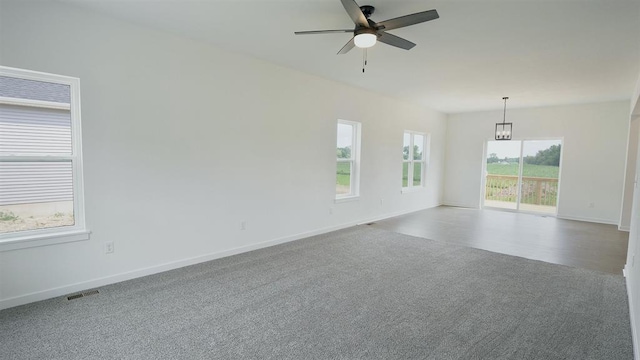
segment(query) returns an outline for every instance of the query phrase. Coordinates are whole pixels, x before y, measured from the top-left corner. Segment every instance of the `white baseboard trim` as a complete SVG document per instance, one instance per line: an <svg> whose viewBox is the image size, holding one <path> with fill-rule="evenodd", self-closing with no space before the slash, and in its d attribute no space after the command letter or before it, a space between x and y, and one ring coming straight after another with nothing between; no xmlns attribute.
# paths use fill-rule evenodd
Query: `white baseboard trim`
<svg viewBox="0 0 640 360"><path fill-rule="evenodd" d="M355 225L362 225L395 217L415 212L432 208L442 206L442 204L434 204L432 205L415 209L401 211L399 212L391 213L366 219L367 220L358 221ZM353 225L348 225L344 227L352 226Z"/></svg>
<svg viewBox="0 0 640 360"><path fill-rule="evenodd" d="M570 220L588 222L594 223L598 223L610 225L618 225L618 221L616 220L601 219L595 218L590 218L580 217L561 215L559 214L555 216L559 219Z"/></svg>
<svg viewBox="0 0 640 360"><path fill-rule="evenodd" d="M434 207L440 206L440 204L435 204L430 206L387 214L361 220L348 222L343 224L323 228L270 240L227 250L175 261L140 269L130 271L82 282L0 300L0 310L48 299L124 281L167 271L238 254L260 249L335 231L354 226L364 224L410 213Z"/></svg>
<svg viewBox="0 0 640 360"><path fill-rule="evenodd" d="M480 208L479 204L473 204L457 202L444 201L442 204L444 206L456 207L467 208L478 209Z"/></svg>
<svg viewBox="0 0 640 360"><path fill-rule="evenodd" d="M632 339L634 355L634 360L640 360L640 347L638 342L638 338L640 335L636 326L637 319L635 318L633 303L634 305L632 294L630 280L628 276L626 276L629 273L626 271L627 267L626 265L623 271L625 275L626 280L626 285L628 297L629 307L630 320L632 333Z"/></svg>

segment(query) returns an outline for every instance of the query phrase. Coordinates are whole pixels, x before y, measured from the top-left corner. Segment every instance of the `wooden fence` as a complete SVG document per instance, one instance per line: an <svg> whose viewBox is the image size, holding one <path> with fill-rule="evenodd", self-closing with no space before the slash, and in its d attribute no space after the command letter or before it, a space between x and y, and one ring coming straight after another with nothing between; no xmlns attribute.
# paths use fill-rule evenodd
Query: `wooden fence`
<svg viewBox="0 0 640 360"><path fill-rule="evenodd" d="M521 203L528 204L550 206L556 206L558 190L558 178L522 177L522 184ZM485 200L489 200L509 202L517 202L518 191L518 176L512 175L487 175L486 180Z"/></svg>

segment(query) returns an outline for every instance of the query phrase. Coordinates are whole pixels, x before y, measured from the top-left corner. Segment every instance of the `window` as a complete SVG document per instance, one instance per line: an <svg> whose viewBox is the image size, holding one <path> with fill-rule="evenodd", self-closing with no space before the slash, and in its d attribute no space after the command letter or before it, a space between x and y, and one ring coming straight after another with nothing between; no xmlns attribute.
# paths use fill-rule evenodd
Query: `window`
<svg viewBox="0 0 640 360"><path fill-rule="evenodd" d="M355 197L359 195L358 187L359 181L359 158L360 124L355 122L346 121L342 120L338 120L337 129L337 160L336 183L336 199Z"/></svg>
<svg viewBox="0 0 640 360"><path fill-rule="evenodd" d="M22 241L85 234L83 204L81 142L79 95L79 79L4 67L0 68L0 245ZM60 240L56 242L80 240L77 236L72 240Z"/></svg>
<svg viewBox="0 0 640 360"><path fill-rule="evenodd" d="M403 161L402 184L403 189L410 189L424 186L424 178L426 173L428 153L428 135L409 131L405 131L403 139Z"/></svg>

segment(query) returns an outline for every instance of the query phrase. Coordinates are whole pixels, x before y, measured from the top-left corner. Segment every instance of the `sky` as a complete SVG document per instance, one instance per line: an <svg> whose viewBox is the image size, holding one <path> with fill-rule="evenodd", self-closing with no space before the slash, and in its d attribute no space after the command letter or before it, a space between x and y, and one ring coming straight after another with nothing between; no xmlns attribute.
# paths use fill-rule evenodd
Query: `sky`
<svg viewBox="0 0 640 360"><path fill-rule="evenodd" d="M521 141L513 140L508 141L489 141L487 149L487 157L492 153L497 153L498 158L502 159L506 157L511 158L516 158L520 156ZM553 145L557 145L561 144L561 140L529 140L524 142L523 156L535 156L538 151L546 149Z"/></svg>
<svg viewBox="0 0 640 360"><path fill-rule="evenodd" d="M340 148L352 145L353 133L352 134L353 128L353 127L349 125L342 124L338 124L337 129L337 147Z"/></svg>

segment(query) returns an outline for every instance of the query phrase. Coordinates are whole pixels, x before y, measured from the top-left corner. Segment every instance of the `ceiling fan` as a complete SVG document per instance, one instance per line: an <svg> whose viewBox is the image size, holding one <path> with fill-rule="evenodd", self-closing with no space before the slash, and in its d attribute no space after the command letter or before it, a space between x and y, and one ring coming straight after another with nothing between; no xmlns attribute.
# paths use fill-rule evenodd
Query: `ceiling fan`
<svg viewBox="0 0 640 360"><path fill-rule="evenodd" d="M345 54L351 50L354 46L365 49L373 46L378 41L396 47L407 50L413 48L416 44L407 40L391 34L386 31L400 28L440 18L435 9L395 18L376 23L369 18L376 9L372 6L368 5L360 6L353 0L341 0L346 11L355 24L355 29L333 30L305 31L294 32L298 35L320 34L337 33L353 33L353 37L337 54Z"/></svg>

